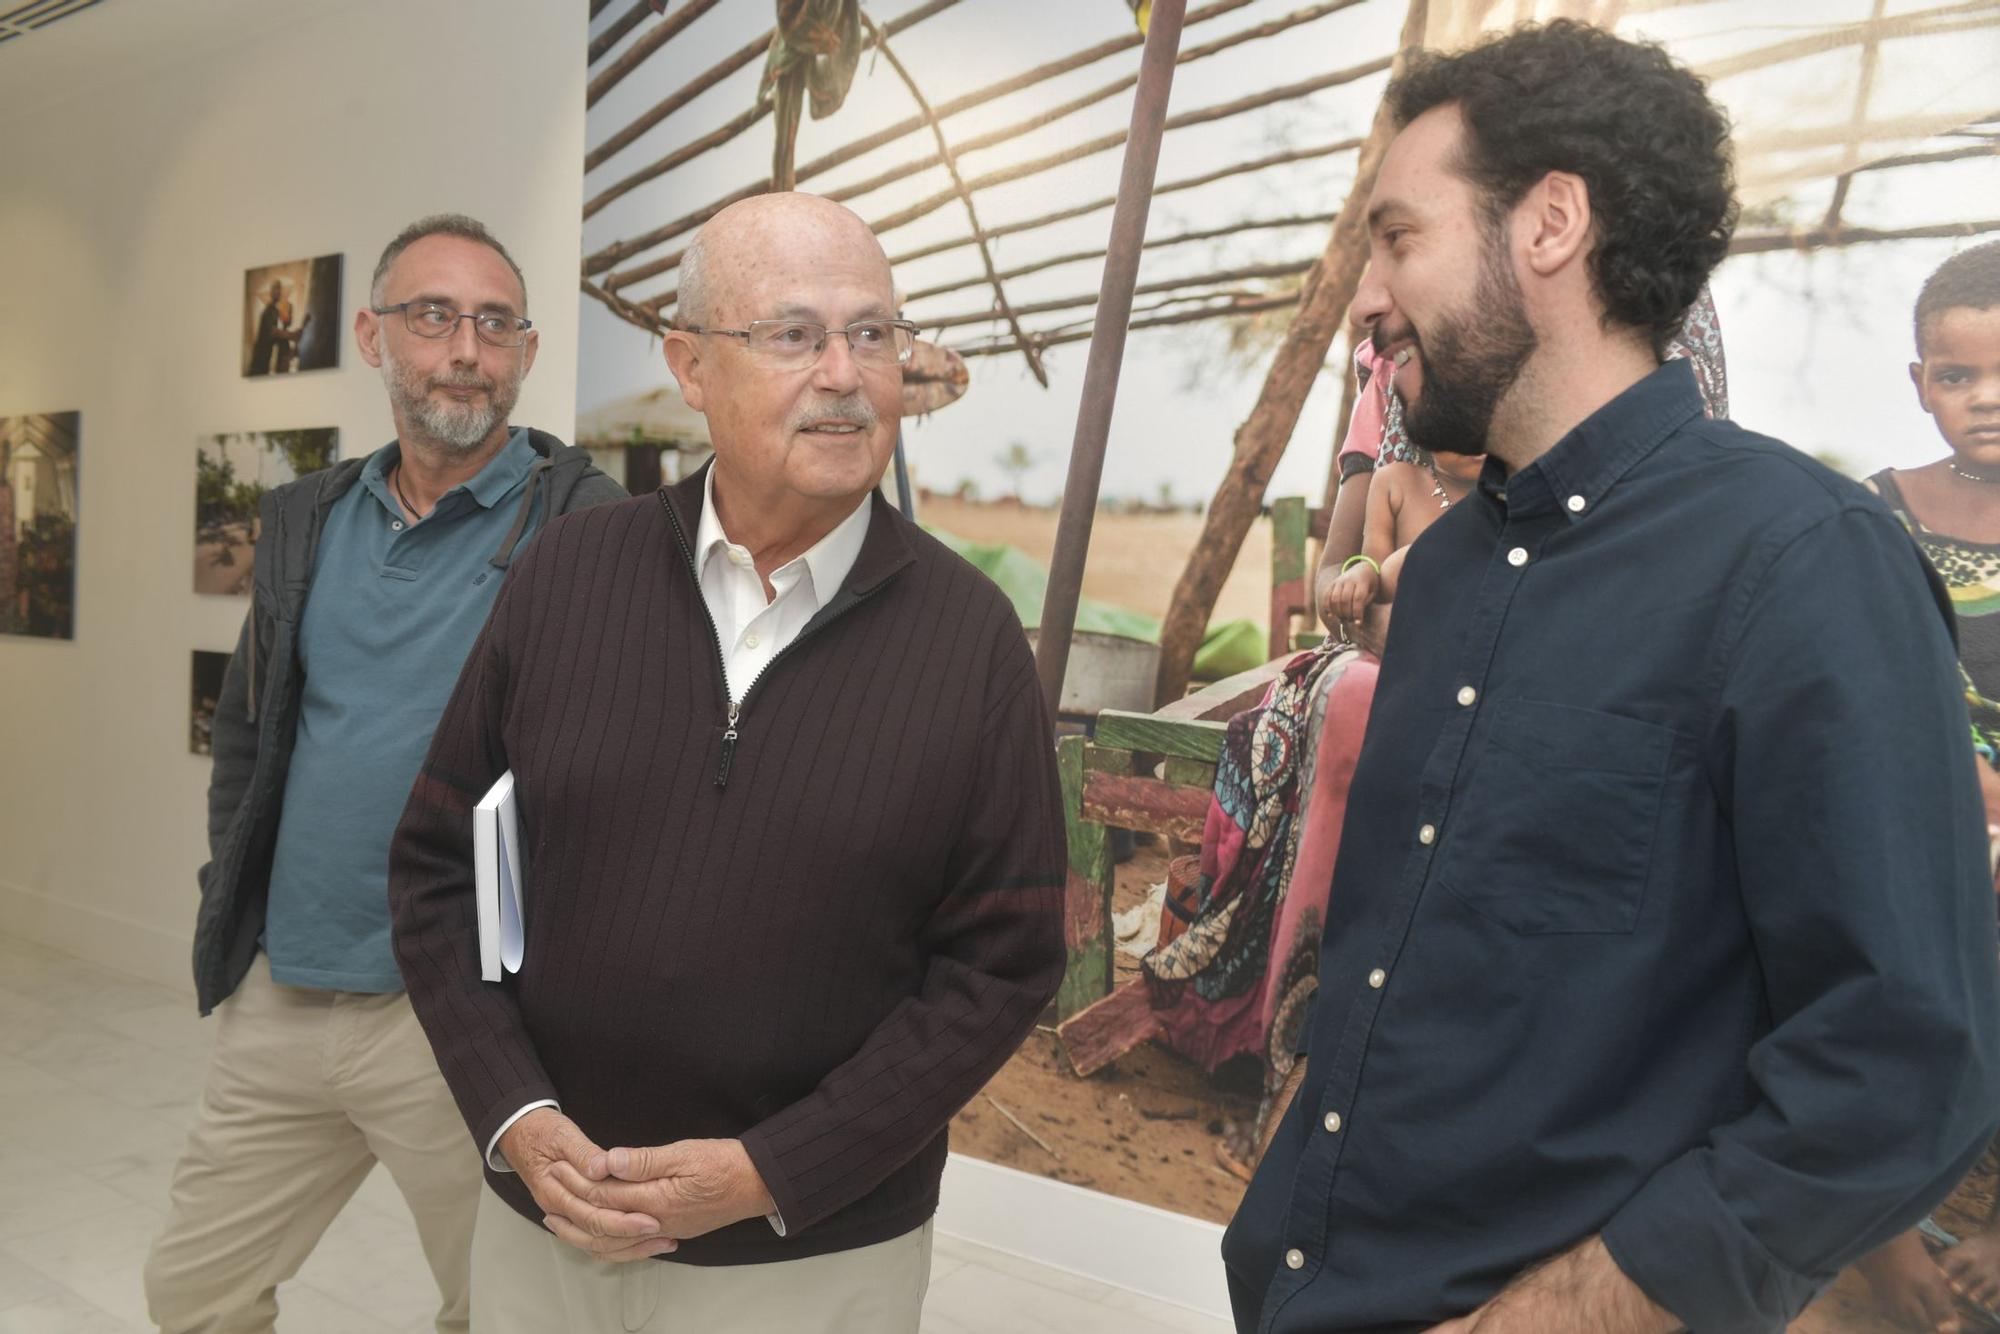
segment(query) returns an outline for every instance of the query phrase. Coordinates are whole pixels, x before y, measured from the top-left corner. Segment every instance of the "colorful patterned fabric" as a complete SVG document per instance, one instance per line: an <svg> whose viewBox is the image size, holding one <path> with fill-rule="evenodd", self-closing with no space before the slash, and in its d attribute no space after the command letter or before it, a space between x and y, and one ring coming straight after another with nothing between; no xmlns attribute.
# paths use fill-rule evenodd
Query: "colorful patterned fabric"
<svg viewBox="0 0 2000 1334"><path fill-rule="evenodd" d="M1929 530L1916 518L1895 478L1893 469L1884 469L1864 482L1890 506L1947 585L1958 624L1961 674L1976 743L2000 753L2000 545L1976 543Z"/></svg>
<svg viewBox="0 0 2000 1334"><path fill-rule="evenodd" d="M1211 1071L1230 1057L1254 1052L1270 1072L1287 1069L1312 990L1341 811L1373 688L1376 660L1350 647L1332 644L1297 656L1268 690L1262 705L1230 720L1203 837L1196 917L1186 933L1142 959L1142 970L1168 1046Z"/></svg>
<svg viewBox="0 0 2000 1334"><path fill-rule="evenodd" d="M1713 419L1727 419L1729 412L1726 362L1719 320L1710 290L1705 285L1685 317L1680 331L1669 344L1664 360L1686 359L1692 362L1707 416Z"/></svg>

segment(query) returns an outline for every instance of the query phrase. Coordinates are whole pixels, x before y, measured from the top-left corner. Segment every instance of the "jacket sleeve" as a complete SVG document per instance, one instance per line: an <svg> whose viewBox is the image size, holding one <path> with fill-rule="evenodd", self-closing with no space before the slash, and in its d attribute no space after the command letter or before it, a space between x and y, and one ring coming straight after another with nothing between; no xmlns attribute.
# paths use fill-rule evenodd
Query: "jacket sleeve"
<svg viewBox="0 0 2000 1334"><path fill-rule="evenodd" d="M1702 1334L1775 1330L1790 1320L1843 1267L1912 1226L1949 1193L1993 1136L2000 1110L2000 968L1996 967L1994 886L1942 588L1889 516L1856 506L1812 526L1778 552L1748 598L1728 660L1710 744L1710 774L1733 827L1741 894L1764 984L1769 1032L1750 1049L1748 1108L1697 1148L1664 1166L1609 1222L1602 1236L1618 1264L1651 1298Z"/></svg>
<svg viewBox="0 0 2000 1334"><path fill-rule="evenodd" d="M197 874L198 883L206 888L212 868L220 858L223 840L245 798L256 767L262 731L253 690L259 677L254 656L267 649L272 637L259 621L268 615L273 597L267 578L276 565L275 545L283 527L281 512L282 496L276 492L266 495L260 504L261 520L253 558L253 592L237 644L226 667L211 727L212 766L208 797L209 860Z"/></svg>
<svg viewBox="0 0 2000 1334"><path fill-rule="evenodd" d="M1009 613L1011 637L1000 649L981 736L976 775L947 870L944 891L923 933L930 959L920 990L900 1003L845 1062L830 1071L813 1092L750 1129L741 1138L791 1236L864 1195L922 1150L1016 1050L1060 984L1066 960L1061 926L1067 847L1052 735L1024 636Z"/></svg>
<svg viewBox="0 0 2000 1334"><path fill-rule="evenodd" d="M247 654L254 652L254 607L247 613L237 645L228 662L211 725L212 770L208 793L208 827L209 861L198 873L198 880L205 886L211 869L220 857L223 839L244 799L258 756L260 727L249 711Z"/></svg>
<svg viewBox="0 0 2000 1334"><path fill-rule="evenodd" d="M472 808L508 768L502 725L508 693L509 627L522 615L538 562L532 545L509 574L442 715L390 846L389 880L392 946L410 998L464 1119L483 1153L501 1122L527 1104L556 1097L523 1023L512 985L481 981L472 849Z"/></svg>

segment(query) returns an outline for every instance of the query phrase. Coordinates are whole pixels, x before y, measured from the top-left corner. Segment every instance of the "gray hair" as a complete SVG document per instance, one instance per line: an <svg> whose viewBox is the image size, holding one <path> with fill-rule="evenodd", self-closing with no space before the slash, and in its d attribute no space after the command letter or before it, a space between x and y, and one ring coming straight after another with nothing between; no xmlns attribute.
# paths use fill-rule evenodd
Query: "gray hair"
<svg viewBox="0 0 2000 1334"><path fill-rule="evenodd" d="M706 268L705 251L701 231L694 238L684 251L679 261L677 278L678 286L674 325L684 329L691 325L706 325L712 320L711 294Z"/></svg>
<svg viewBox="0 0 2000 1334"><path fill-rule="evenodd" d="M440 213L421 218L405 227L385 248L374 270L371 285L371 304L382 305L383 287L388 272L397 258L411 245L424 238L437 235L451 236L484 245L495 251L512 270L522 289L523 309L526 314L527 296L525 278L519 266L499 240L495 238L481 222L464 214Z"/></svg>

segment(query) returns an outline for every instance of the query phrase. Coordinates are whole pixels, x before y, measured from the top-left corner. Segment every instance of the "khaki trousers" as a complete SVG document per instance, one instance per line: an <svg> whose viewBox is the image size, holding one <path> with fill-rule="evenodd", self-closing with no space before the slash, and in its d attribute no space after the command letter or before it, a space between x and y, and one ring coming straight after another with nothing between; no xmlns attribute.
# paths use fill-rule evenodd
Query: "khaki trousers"
<svg viewBox="0 0 2000 1334"><path fill-rule="evenodd" d="M480 1162L408 1000L400 993L377 995L295 988L274 983L261 953L238 991L218 1008L219 1029L196 1124L174 1175L169 1219L147 1258L144 1277L150 1313L164 1334L269 1334L277 1317L276 1287L294 1274L377 1161L386 1166L412 1209L425 1254L443 1298L435 1327L444 1334L468 1329L470 1242L482 1181Z"/></svg>
<svg viewBox="0 0 2000 1334"><path fill-rule="evenodd" d="M898 1238L855 1250L776 1263L707 1267L652 1260L615 1264L592 1259L519 1215L490 1191L482 1191L473 1248L473 1282L476 1295L475 1334L823 1334L917 1334L930 1270L933 1225L929 1221Z"/></svg>

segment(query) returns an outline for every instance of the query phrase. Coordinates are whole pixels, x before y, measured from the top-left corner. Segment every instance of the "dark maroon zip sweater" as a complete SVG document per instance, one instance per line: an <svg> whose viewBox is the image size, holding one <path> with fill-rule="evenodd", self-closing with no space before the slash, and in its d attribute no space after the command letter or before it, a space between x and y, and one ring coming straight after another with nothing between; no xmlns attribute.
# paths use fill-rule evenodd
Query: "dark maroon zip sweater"
<svg viewBox="0 0 2000 1334"><path fill-rule="evenodd" d="M741 1137L788 1227L782 1239L759 1217L684 1243L673 1260L719 1265L791 1259L874 1244L918 1226L935 1208L949 1120L1015 1050L1054 992L1063 969L1064 828L1049 725L1024 635L1008 601L989 580L877 498L863 549L844 584L745 695L732 742L719 646L699 590L692 551L703 493L700 474L672 489L555 519L516 563L456 686L393 842L390 887L395 951L414 1005L477 1145L525 1103L551 1097L599 1145L657 1145L686 1138ZM497 985L479 980L469 812L505 769L514 771L528 865L525 958L519 975ZM489 1173L488 1182L527 1219L542 1217L518 1176Z"/></svg>

